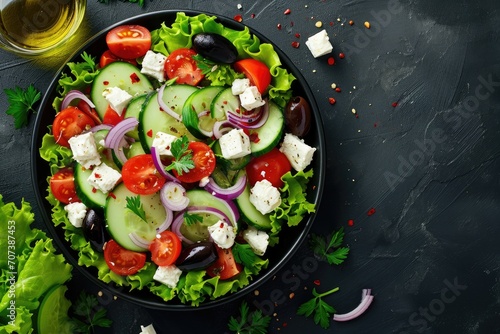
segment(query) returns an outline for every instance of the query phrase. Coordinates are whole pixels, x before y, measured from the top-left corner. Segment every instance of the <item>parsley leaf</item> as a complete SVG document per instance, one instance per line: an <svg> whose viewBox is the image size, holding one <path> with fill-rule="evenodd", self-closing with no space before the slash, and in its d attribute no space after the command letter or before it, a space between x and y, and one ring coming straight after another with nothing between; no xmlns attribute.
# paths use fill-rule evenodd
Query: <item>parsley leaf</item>
<svg viewBox="0 0 500 334"><path fill-rule="evenodd" d="M183 216L185 224L189 226L190 226L198 222L202 224L203 220L202 216L195 214L191 214L187 212L185 212Z"/></svg>
<svg viewBox="0 0 500 334"><path fill-rule="evenodd" d="M242 264L249 269L252 269L257 259L257 255L254 252L249 244L242 244L235 242L232 249L235 261Z"/></svg>
<svg viewBox="0 0 500 334"><path fill-rule="evenodd" d="M325 260L330 264L340 265L346 259L350 249L347 247L339 247L342 245L344 238L344 230L342 226L339 230L332 234L330 238L321 236L316 234L311 234L310 245L313 251L320 259Z"/></svg>
<svg viewBox="0 0 500 334"><path fill-rule="evenodd" d="M25 90L17 86L13 89L4 89L4 92L7 96L9 107L6 111L7 114L13 116L14 120L15 128L18 129L28 124L28 120L30 113L35 113L36 111L33 107L36 102L41 98L41 94L32 84Z"/></svg>
<svg viewBox="0 0 500 334"><path fill-rule="evenodd" d="M315 324L319 324L323 329L329 328L331 315L336 312L334 308L323 300L322 298L333 293L338 291L340 289L337 287L321 294L319 294L314 287L312 293L314 297L310 300L300 305L297 311L297 315L303 315L307 317L313 316Z"/></svg>
<svg viewBox="0 0 500 334"><path fill-rule="evenodd" d="M264 316L261 310L257 310L250 312L247 302L243 301L240 307L240 316L236 318L232 316L229 321L228 328L233 332L240 334L263 334L267 333L267 329L271 320L271 316Z"/></svg>
<svg viewBox="0 0 500 334"><path fill-rule="evenodd" d="M244 78L244 74L237 72L233 69L231 65L225 64L217 63L205 58L198 54L193 56L192 59L196 61L197 66L211 83L211 85L218 86L231 85L234 80L238 78Z"/></svg>
<svg viewBox="0 0 500 334"><path fill-rule="evenodd" d="M195 167L193 159L192 151L188 149L189 144L189 140L186 136L182 136L172 142L171 147L171 152L174 158L174 159L170 165L166 167L167 172L168 171L175 169L179 175L181 175L188 172Z"/></svg>
<svg viewBox="0 0 500 334"><path fill-rule="evenodd" d="M138 195L134 197L126 197L127 205L125 206L135 214L140 217L143 221L147 222L146 218L146 214L142 204L140 200L140 195Z"/></svg>
<svg viewBox="0 0 500 334"><path fill-rule="evenodd" d="M106 317L107 310L98 304L98 298L83 291L82 291L74 304L72 309L75 316L72 320L74 324L76 333L94 333L96 327L100 327L107 328L111 327L112 321Z"/></svg>

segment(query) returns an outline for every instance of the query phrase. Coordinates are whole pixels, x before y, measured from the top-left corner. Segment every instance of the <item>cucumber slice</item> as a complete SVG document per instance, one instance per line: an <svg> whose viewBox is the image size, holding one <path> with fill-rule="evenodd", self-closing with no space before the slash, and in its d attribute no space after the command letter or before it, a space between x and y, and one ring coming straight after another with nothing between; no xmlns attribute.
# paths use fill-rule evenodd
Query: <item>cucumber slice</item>
<svg viewBox="0 0 500 334"><path fill-rule="evenodd" d="M140 113L144 105L148 99L148 94L146 94L134 98L130 101L125 112L124 118L133 117L135 117L138 121L140 117ZM139 140L138 128L137 126L135 129L128 132L127 133L128 136L133 138L137 140Z"/></svg>
<svg viewBox="0 0 500 334"><path fill-rule="evenodd" d="M86 169L81 165L76 162L74 168L75 188L76 192L79 199L88 207L94 209L102 210L105 206L107 197L107 194L105 194L101 191L94 188L87 180L92 173L92 170Z"/></svg>
<svg viewBox="0 0 500 334"><path fill-rule="evenodd" d="M271 101L269 101L269 116L265 124L261 127L257 129L251 131L251 134L257 134L258 142L251 142L251 151L254 156L259 156L264 154L272 150L279 142L282 136L284 129L285 122L284 119L283 110L277 105Z"/></svg>
<svg viewBox="0 0 500 334"><path fill-rule="evenodd" d="M271 221L268 215L264 215L258 211L255 207L250 201L250 186L248 183L245 190L235 200L241 214L241 219L248 224L260 230L264 230L266 231L271 230Z"/></svg>
<svg viewBox="0 0 500 334"><path fill-rule="evenodd" d="M125 185L122 183L113 190L113 196L109 196L106 202L104 215L107 223L107 229L113 239L124 248L134 251L142 252L147 250L133 243L128 234L135 232L140 237L146 240L154 240L156 233L156 229L160 227L167 217L167 213L161 202L158 192L152 195L140 195L140 201L146 210L146 222L127 208L127 197L136 197L138 195L128 190Z"/></svg>
<svg viewBox="0 0 500 334"><path fill-rule="evenodd" d="M126 62L117 61L110 64L103 68L95 78L92 85L91 94L91 98L96 107L96 111L102 120L108 107L108 102L102 95L102 94L106 88L117 87L126 91L133 96L138 96L152 91L154 88L148 78L135 66Z"/></svg>
<svg viewBox="0 0 500 334"><path fill-rule="evenodd" d="M127 158L129 159L133 157L138 155L145 154L145 152L140 142L135 142L131 144L127 152L126 153Z"/></svg>
<svg viewBox="0 0 500 334"><path fill-rule="evenodd" d="M48 290L43 299L38 310L37 321L37 333L42 334L60 333L61 334L69 334L73 333L73 324L68 315L68 311L72 303L64 296L68 288L64 285L56 285Z"/></svg>
<svg viewBox="0 0 500 334"><path fill-rule="evenodd" d="M231 88L226 88L220 92L214 99L211 105L211 112L212 118L219 120L226 119L226 114L228 110L235 112L241 108L240 103L239 97L232 94Z"/></svg>
<svg viewBox="0 0 500 334"><path fill-rule="evenodd" d="M197 189L186 191L186 194L190 201L188 206L203 206L215 208L221 211L230 219L233 226L237 226L237 222L232 219L232 213L228 204L224 201L214 196L205 190ZM182 224L180 230L183 235L190 240L195 242L209 239L208 227L216 223L219 219L216 215L210 214L202 214L203 221L194 223L190 225Z"/></svg>
<svg viewBox="0 0 500 334"><path fill-rule="evenodd" d="M224 159L224 160L223 164L229 169L235 171L237 171L243 168L249 163L251 159L251 155L247 155L243 157L234 159L226 159L222 157L222 152L221 150L219 141L217 140L212 147L215 154L219 156L218 159Z"/></svg>
<svg viewBox="0 0 500 334"><path fill-rule="evenodd" d="M149 154L155 134L160 131L179 137L186 135L191 140L195 140L183 123L175 119L160 109L158 102L158 93L153 93L140 114L139 137L142 145L145 152ZM174 111L181 114L183 105L188 98L197 88L187 85L173 85L165 88L163 97L163 101Z"/></svg>
<svg viewBox="0 0 500 334"><path fill-rule="evenodd" d="M211 111L211 105L214 98L225 88L221 86L208 86L194 92L186 101L182 110L182 120L187 129L197 138L202 139L207 137L199 130L212 131L213 125L217 119L213 118L210 113L206 116L199 118L198 113L205 111Z"/></svg>

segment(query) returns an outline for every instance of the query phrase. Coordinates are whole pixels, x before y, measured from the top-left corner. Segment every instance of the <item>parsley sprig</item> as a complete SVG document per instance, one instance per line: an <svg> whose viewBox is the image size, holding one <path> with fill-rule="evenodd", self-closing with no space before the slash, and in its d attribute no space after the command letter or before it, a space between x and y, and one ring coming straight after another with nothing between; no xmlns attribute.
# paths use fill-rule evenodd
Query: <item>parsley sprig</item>
<svg viewBox="0 0 500 334"><path fill-rule="evenodd" d="M330 237L321 236L316 234L311 234L310 245L313 251L320 259L325 260L330 264L338 265L344 262L349 252L349 247L339 247L342 245L344 238L344 230L342 226L338 231L334 232Z"/></svg>
<svg viewBox="0 0 500 334"><path fill-rule="evenodd" d="M107 310L98 304L97 296L91 295L84 291L82 291L73 305L72 310L74 314L72 318L74 325L74 332L79 333L94 333L96 327L109 328L113 322L106 317Z"/></svg>
<svg viewBox="0 0 500 334"><path fill-rule="evenodd" d="M200 223L204 222L203 221L203 217L197 214L191 214L187 212L186 212L183 214L184 222L187 226L190 226L199 222Z"/></svg>
<svg viewBox="0 0 500 334"><path fill-rule="evenodd" d="M255 264L257 260L257 256L249 244L242 244L235 242L232 248L233 254L234 257L236 262L241 264L245 267L251 270L253 269Z"/></svg>
<svg viewBox="0 0 500 334"><path fill-rule="evenodd" d="M34 108L34 104L41 98L41 94L31 83L25 91L21 87L17 86L13 89L5 88L4 92L7 96L9 106L5 113L14 117L14 124L16 129L22 128L28 124L29 114L37 112Z"/></svg>
<svg viewBox="0 0 500 334"><path fill-rule="evenodd" d="M126 201L127 203L126 207L135 214L140 217L143 221L147 222L146 215L143 205L140 199L140 195L138 195L134 197L126 197Z"/></svg>
<svg viewBox="0 0 500 334"><path fill-rule="evenodd" d="M297 315L303 315L309 318L312 314L315 323L320 325L320 326L325 329L329 328L331 315L336 312L334 308L322 299L322 298L338 291L340 289L337 287L323 293L318 293L314 287L312 293L314 297L308 301L300 305L297 311Z"/></svg>
<svg viewBox="0 0 500 334"><path fill-rule="evenodd" d="M189 140L185 135L173 141L171 145L171 152L174 158L171 164L166 167L166 170L169 171L175 169L179 175L181 175L188 172L195 167L193 159L192 151L188 148L189 144Z"/></svg>
<svg viewBox="0 0 500 334"><path fill-rule="evenodd" d="M240 316L236 318L232 316L229 321L228 328L233 332L240 334L263 334L267 333L267 329L269 325L271 320L271 316L264 316L261 310L256 310L251 312L246 302L244 300L240 307Z"/></svg>

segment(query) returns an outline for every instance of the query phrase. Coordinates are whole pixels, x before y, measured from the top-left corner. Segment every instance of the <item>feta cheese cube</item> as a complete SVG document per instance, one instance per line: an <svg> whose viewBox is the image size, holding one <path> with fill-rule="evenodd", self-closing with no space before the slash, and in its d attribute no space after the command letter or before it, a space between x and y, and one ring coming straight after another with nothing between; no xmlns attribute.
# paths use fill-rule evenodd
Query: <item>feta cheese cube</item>
<svg viewBox="0 0 500 334"><path fill-rule="evenodd" d="M93 169L91 174L87 180L94 188L99 190L103 193L106 194L113 189L116 185L121 179L121 174L114 169L110 167L103 162L103 163Z"/></svg>
<svg viewBox="0 0 500 334"><path fill-rule="evenodd" d="M172 142L179 138L176 137L176 136L159 131L155 134L152 144L158 151L160 155L172 156L171 150L171 146Z"/></svg>
<svg viewBox="0 0 500 334"><path fill-rule="evenodd" d="M132 99L134 97L124 90L118 87L111 87L105 89L102 94L108 102L111 108L116 111L120 116L123 112L127 105Z"/></svg>
<svg viewBox="0 0 500 334"><path fill-rule="evenodd" d="M266 103L265 102L262 98L256 86L250 86L243 91L243 93L239 94L240 102L242 107L247 110L251 110L264 105Z"/></svg>
<svg viewBox="0 0 500 334"><path fill-rule="evenodd" d="M219 220L218 222L208 227L209 233L212 239L219 247L223 249L227 249L233 246L236 235L235 228L226 222Z"/></svg>
<svg viewBox="0 0 500 334"><path fill-rule="evenodd" d="M166 285L172 289L176 287L180 277L182 273L182 271L174 265L170 265L168 266L159 266L156 271L153 277L153 279L161 283Z"/></svg>
<svg viewBox="0 0 500 334"><path fill-rule="evenodd" d="M297 171L301 171L305 169L312 161L313 155L316 149L304 143L303 139L302 139L292 134L286 133L283 141L279 150L286 155L293 168Z"/></svg>
<svg viewBox="0 0 500 334"><path fill-rule="evenodd" d="M160 82L164 82L165 80L164 64L165 64L167 57L160 53L156 53L150 50L149 49L143 59L141 73L145 74L152 77L156 79Z"/></svg>
<svg viewBox="0 0 500 334"><path fill-rule="evenodd" d="M243 233L243 237L248 243L251 247L255 254L262 256L265 252L269 243L269 235L264 231L257 230L255 227L249 226Z"/></svg>
<svg viewBox="0 0 500 334"><path fill-rule="evenodd" d="M141 332L138 334L156 334L156 332L153 326L153 324L151 324L145 327L141 325Z"/></svg>
<svg viewBox="0 0 500 334"><path fill-rule="evenodd" d="M94 165L98 165L101 163L100 156L98 152L93 133L89 132L72 137L69 140L70 148L72 149L73 159L87 169Z"/></svg>
<svg viewBox="0 0 500 334"><path fill-rule="evenodd" d="M308 47L314 58L317 58L324 55L331 53L333 49L333 47L329 40L329 36L324 28L323 30L308 38L305 43L307 47Z"/></svg>
<svg viewBox="0 0 500 334"><path fill-rule="evenodd" d="M226 159L234 159L242 157L247 155L251 153L251 146L249 136L241 129L232 129L232 130L220 137L219 140L222 156Z"/></svg>
<svg viewBox="0 0 500 334"><path fill-rule="evenodd" d="M250 202L254 205L256 209L264 215L271 212L281 204L281 199L279 190L271 184L268 180L264 179L255 183L254 187L251 188L250 193Z"/></svg>
<svg viewBox="0 0 500 334"><path fill-rule="evenodd" d="M247 78L244 78L240 79L235 79L232 84L232 93L233 95L237 95L242 94L245 90L246 89L250 87L250 80Z"/></svg>
<svg viewBox="0 0 500 334"><path fill-rule="evenodd" d="M74 202L76 203L72 203L65 205L64 209L67 213L68 219L72 225L78 228L79 228L83 225L82 224L87 212L87 208L84 204L79 202Z"/></svg>

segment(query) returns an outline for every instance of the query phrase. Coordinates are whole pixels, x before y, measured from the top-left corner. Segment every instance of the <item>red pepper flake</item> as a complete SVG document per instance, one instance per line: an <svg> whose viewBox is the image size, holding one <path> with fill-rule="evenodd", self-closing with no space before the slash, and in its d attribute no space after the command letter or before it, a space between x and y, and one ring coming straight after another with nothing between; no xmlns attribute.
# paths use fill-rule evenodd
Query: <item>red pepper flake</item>
<svg viewBox="0 0 500 334"><path fill-rule="evenodd" d="M340 93L341 92L341 88L340 87L336 87L335 90L336 92Z"/></svg>
<svg viewBox="0 0 500 334"><path fill-rule="evenodd" d="M251 16L252 19L255 18L256 14L252 13Z"/></svg>
<svg viewBox="0 0 500 334"><path fill-rule="evenodd" d="M298 38L302 37L301 36L300 33L295 33L295 37Z"/></svg>
<svg viewBox="0 0 500 334"><path fill-rule="evenodd" d="M295 41L294 40L291 44L293 48L299 48L300 44L299 42Z"/></svg>
<svg viewBox="0 0 500 334"><path fill-rule="evenodd" d="M341 52L340 54L339 52L339 57L340 59L344 59L345 58L345 54Z"/></svg>
<svg viewBox="0 0 500 334"><path fill-rule="evenodd" d="M349 219L348 222L348 226L353 226L354 224L354 220L353 219Z"/></svg>
<svg viewBox="0 0 500 334"><path fill-rule="evenodd" d="M292 27L294 26L294 22L292 20L290 23L291 28Z"/></svg>
<svg viewBox="0 0 500 334"><path fill-rule="evenodd" d="M97 191L97 189L93 187L92 189L92 193L96 193Z"/></svg>
<svg viewBox="0 0 500 334"><path fill-rule="evenodd" d="M374 123L374 124L375 129L378 125L378 123Z"/></svg>
<svg viewBox="0 0 500 334"><path fill-rule="evenodd" d="M287 327L287 322L284 322L282 325L282 327Z"/></svg>
<svg viewBox="0 0 500 334"><path fill-rule="evenodd" d="M284 12L284 15L288 15L292 12L291 11L290 9L286 9Z"/></svg>
<svg viewBox="0 0 500 334"><path fill-rule="evenodd" d="M392 103L392 107L396 108L398 106L398 102L397 101Z"/></svg>
<svg viewBox="0 0 500 334"><path fill-rule="evenodd" d="M328 60L328 64L330 65L334 65L335 63L335 59L333 57L329 57Z"/></svg>
<svg viewBox="0 0 500 334"><path fill-rule="evenodd" d="M147 136L151 138L153 137L153 132L151 128L148 132L147 130Z"/></svg>
<svg viewBox="0 0 500 334"><path fill-rule="evenodd" d="M354 21L352 20L350 20L349 23L349 25L352 25L350 26L354 25Z"/></svg>
<svg viewBox="0 0 500 334"><path fill-rule="evenodd" d="M241 14L238 14L234 16L233 19L238 22L242 22L243 20L243 18Z"/></svg>
<svg viewBox="0 0 500 334"><path fill-rule="evenodd" d="M259 143L260 141L260 137L259 139L258 133L254 133L256 132L252 133L249 136L250 141L254 143Z"/></svg>
<svg viewBox="0 0 500 334"><path fill-rule="evenodd" d="M321 283L319 279L317 279L313 281L314 284L318 286L320 286Z"/></svg>
<svg viewBox="0 0 500 334"><path fill-rule="evenodd" d="M95 177L97 178L101 178L101 175L97 173L95 173Z"/></svg>
<svg viewBox="0 0 500 334"><path fill-rule="evenodd" d="M224 223L220 223L219 227L222 228L224 227Z"/></svg>
<svg viewBox="0 0 500 334"><path fill-rule="evenodd" d="M109 85L109 81L104 81L103 84L105 85Z"/></svg>
<svg viewBox="0 0 500 334"><path fill-rule="evenodd" d="M278 23L277 25L277 29L280 30L282 29L282 27L281 23Z"/></svg>
<svg viewBox="0 0 500 334"><path fill-rule="evenodd" d="M114 199L116 199L116 195L113 193L111 192L107 195L110 197Z"/></svg>
<svg viewBox="0 0 500 334"><path fill-rule="evenodd" d="M136 73L132 73L130 76L130 77L132 84L140 82L140 79Z"/></svg>
<svg viewBox="0 0 500 334"><path fill-rule="evenodd" d="M331 20L329 23L330 26L333 26L334 24L333 20L332 22Z"/></svg>
<svg viewBox="0 0 500 334"><path fill-rule="evenodd" d="M333 105L336 103L336 99L332 97L329 98L329 102L332 106Z"/></svg>
<svg viewBox="0 0 500 334"><path fill-rule="evenodd" d="M355 118L359 118L359 114L356 113L355 116Z"/></svg>
<svg viewBox="0 0 500 334"><path fill-rule="evenodd" d="M376 213L376 209L374 208L370 208L367 213L368 216L371 216Z"/></svg>

